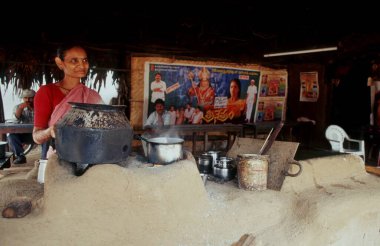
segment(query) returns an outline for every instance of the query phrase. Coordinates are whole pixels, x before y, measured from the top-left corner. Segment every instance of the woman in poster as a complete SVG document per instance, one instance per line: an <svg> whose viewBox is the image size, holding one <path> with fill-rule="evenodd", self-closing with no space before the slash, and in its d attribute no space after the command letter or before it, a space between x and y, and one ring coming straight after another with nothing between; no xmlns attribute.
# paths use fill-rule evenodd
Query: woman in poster
<svg viewBox="0 0 380 246"><path fill-rule="evenodd" d="M241 83L239 79L235 78L230 81L230 96L228 99L227 108L230 114L232 113L233 115L233 121L239 121L243 116L246 110L246 102L244 99L240 99L241 85Z"/></svg>
<svg viewBox="0 0 380 246"><path fill-rule="evenodd" d="M203 67L201 71L198 74L200 81L197 87L196 83L192 80L194 79L194 74L191 72L189 72L188 76L191 82L192 82L192 86L189 90L188 93L191 97L195 96L197 99L197 106L201 106L205 109L212 106L214 102L215 94L215 92L210 83L210 72L206 69L208 68Z"/></svg>

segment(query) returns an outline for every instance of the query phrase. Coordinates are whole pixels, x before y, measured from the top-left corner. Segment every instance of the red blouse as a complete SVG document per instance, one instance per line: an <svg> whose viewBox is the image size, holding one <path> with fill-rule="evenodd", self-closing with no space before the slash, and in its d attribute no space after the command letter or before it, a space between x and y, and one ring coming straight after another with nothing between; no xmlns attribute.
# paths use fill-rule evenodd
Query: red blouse
<svg viewBox="0 0 380 246"><path fill-rule="evenodd" d="M53 83L51 83L40 87L35 96L34 101L34 126L41 128L48 128L48 123L50 119L52 113L57 105L62 101L65 96L58 87Z"/></svg>

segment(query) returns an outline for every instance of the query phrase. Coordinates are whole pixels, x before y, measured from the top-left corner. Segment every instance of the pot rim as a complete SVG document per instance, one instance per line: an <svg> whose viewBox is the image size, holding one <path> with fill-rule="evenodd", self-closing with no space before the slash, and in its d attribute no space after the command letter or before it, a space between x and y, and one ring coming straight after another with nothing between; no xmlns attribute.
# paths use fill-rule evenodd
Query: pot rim
<svg viewBox="0 0 380 246"><path fill-rule="evenodd" d="M112 111L124 109L126 108L126 105L115 105L97 104L84 103L74 102L68 102L71 106L72 108L76 108L81 109L94 111L95 110Z"/></svg>
<svg viewBox="0 0 380 246"><path fill-rule="evenodd" d="M184 142L184 139L180 138L170 137L157 137L153 138L147 139L149 143L160 144L168 145L173 144L180 144ZM171 140L170 142L166 142L160 141L161 140L159 139L164 140L162 139Z"/></svg>

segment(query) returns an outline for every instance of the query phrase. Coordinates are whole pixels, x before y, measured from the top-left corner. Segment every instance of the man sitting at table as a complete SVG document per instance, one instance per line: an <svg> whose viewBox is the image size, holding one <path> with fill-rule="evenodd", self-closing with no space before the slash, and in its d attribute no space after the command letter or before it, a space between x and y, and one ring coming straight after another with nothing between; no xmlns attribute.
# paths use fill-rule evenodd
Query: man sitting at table
<svg viewBox="0 0 380 246"><path fill-rule="evenodd" d="M144 128L146 131L141 136L147 139L158 136L159 135L155 132L154 127L159 126L166 126L170 125L170 114L165 109L165 102L161 99L160 98L155 101L155 111L150 114L145 124L144 123ZM142 146L145 154L147 157L147 145L145 141L142 141Z"/></svg>
<svg viewBox="0 0 380 246"><path fill-rule="evenodd" d="M155 102L155 111L151 113L146 122L144 126L144 128L148 128L151 126L157 126L170 125L170 115L165 109L165 102L161 99L157 99Z"/></svg>
<svg viewBox="0 0 380 246"><path fill-rule="evenodd" d="M26 124L29 123L33 123L34 117L34 106L33 102L35 94L35 90L26 89L22 91L21 97L23 102L15 106L14 111L14 116L17 122ZM29 144L33 143L32 133L10 133L8 136L9 143L16 158L12 164L21 164L26 163L26 158L24 154L23 144Z"/></svg>

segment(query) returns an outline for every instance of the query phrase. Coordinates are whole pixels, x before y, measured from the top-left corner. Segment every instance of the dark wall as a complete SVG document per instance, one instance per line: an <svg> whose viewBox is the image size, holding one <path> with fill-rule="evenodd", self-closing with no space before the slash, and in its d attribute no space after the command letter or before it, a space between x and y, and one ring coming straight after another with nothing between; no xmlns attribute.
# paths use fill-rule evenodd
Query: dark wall
<svg viewBox="0 0 380 246"><path fill-rule="evenodd" d="M316 126L310 133L312 141L311 145L314 147L329 147L328 143L325 138L325 130L329 124L337 124L344 128L351 137L361 137L362 129L369 125L370 105L370 89L367 85L369 62L363 61L336 66L332 68L327 67L321 64L297 64L289 65L288 70L289 85L287 105L287 120L291 121L295 120L299 117L306 117L316 121ZM319 91L320 93L317 102L300 102L300 72L311 72L318 71ZM336 86L331 83L334 78L340 80L340 84Z"/></svg>
<svg viewBox="0 0 380 246"><path fill-rule="evenodd" d="M311 146L323 146L327 144L324 138L324 133L330 112L330 97L331 85L325 82L325 69L323 65L317 64L294 64L288 66L288 82L289 84L287 104L287 121L296 121L298 117L306 117L317 122L311 133L310 134L311 142ZM300 102L300 72L314 72L314 71L318 72L319 92L319 97L317 102Z"/></svg>
<svg viewBox="0 0 380 246"><path fill-rule="evenodd" d="M341 65L345 67L344 73L338 74L340 81L339 85L333 87L332 94L331 123L339 125L345 129L349 133L351 137L359 137L362 128L369 125L370 113L370 87L367 86L367 81L369 74L370 63L365 61L360 62L354 62Z"/></svg>

